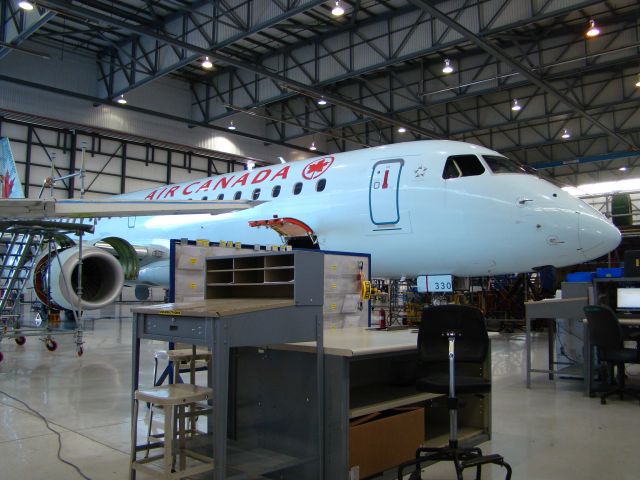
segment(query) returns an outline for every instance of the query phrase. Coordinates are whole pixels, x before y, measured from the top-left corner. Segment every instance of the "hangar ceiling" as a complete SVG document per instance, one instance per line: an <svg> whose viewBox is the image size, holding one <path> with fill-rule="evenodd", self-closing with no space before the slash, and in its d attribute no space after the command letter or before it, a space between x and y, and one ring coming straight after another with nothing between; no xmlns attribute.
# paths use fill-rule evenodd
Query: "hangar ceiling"
<svg viewBox="0 0 640 480"><path fill-rule="evenodd" d="M335 1L301 0L93 0L87 1L39 0L30 14L19 8L17 0L0 0L0 81L19 81L2 67L2 58L17 52L35 55L52 48L85 56L97 63L96 99L110 103L134 90L147 88L166 75L189 85L191 122L195 127L232 119L238 128L234 133L285 145L296 144L306 149L315 140L333 152L413 139L446 138L484 144L567 181L578 174L596 177L607 171L617 174L620 165L634 167L640 160L640 33L640 4L635 0L588 1L580 0L466 0L444 1L410 0L339 0L346 13L334 17ZM242 126L244 115L264 120L266 126L260 135ZM599 37L587 38L584 34L591 19L601 30ZM50 88L43 77L35 74L29 85L45 89ZM208 70L200 65L207 55L215 66ZM446 58L454 70L450 75L442 72ZM83 96L70 85L64 94ZM320 98L326 99L327 105L317 105ZM523 108L512 111L515 101Z"/></svg>

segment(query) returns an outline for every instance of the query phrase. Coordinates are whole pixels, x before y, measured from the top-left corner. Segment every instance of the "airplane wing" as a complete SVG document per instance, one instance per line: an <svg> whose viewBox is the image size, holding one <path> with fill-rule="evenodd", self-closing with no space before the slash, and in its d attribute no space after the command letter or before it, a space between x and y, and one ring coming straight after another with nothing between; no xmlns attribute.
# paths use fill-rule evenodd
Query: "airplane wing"
<svg viewBox="0 0 640 480"><path fill-rule="evenodd" d="M222 201L180 200L158 200L153 202L146 200L107 199L103 200L97 199L16 199L0 199L0 220L37 220L57 218L91 218L191 214L209 214L213 215L251 208L265 202L244 200Z"/></svg>

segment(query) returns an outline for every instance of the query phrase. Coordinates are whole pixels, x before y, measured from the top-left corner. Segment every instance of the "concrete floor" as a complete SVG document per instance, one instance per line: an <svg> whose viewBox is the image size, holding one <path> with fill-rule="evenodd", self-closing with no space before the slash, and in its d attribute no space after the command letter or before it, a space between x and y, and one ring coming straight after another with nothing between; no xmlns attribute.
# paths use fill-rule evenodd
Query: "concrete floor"
<svg viewBox="0 0 640 480"><path fill-rule="evenodd" d="M493 394L493 440L482 445L484 451L501 453L514 469L514 480L584 479L636 480L640 469L640 407L636 400L612 398L604 407L599 400L582 396L581 382L568 380L550 381L543 375L535 375L531 390L526 390L524 382L524 334L492 336ZM125 479L128 473L130 422L131 319L129 305L117 305L104 312L91 314L93 330L85 334L85 354L78 359L72 337L58 337L59 347L56 352L47 352L37 337L30 337L25 346L18 346L11 340L4 340L0 345L5 360L0 364L0 390L21 399L47 418L54 429L62 434L62 458L74 463L92 480ZM0 393L0 479L6 480L82 478L71 467L56 460L58 444L56 436L45 428L43 421L30 413L22 406ZM150 385L154 351L162 344L146 341L143 346L141 384ZM451 466L443 464L429 467L422 477L437 480L455 478ZM543 366L545 337L536 338L537 366ZM492 467L484 472L483 479L504 479L502 469Z"/></svg>

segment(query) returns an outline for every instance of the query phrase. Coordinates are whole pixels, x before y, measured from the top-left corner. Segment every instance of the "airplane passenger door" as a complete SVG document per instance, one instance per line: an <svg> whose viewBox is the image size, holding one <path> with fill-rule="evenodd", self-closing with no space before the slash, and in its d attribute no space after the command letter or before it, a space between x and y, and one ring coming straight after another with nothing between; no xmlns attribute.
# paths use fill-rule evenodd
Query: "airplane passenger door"
<svg viewBox="0 0 640 480"><path fill-rule="evenodd" d="M374 164L371 175L370 184L369 197L370 217L373 224L378 225L385 225L396 224L400 221L399 200L399 187L401 171L405 161L401 159L393 159L391 160L383 160Z"/></svg>

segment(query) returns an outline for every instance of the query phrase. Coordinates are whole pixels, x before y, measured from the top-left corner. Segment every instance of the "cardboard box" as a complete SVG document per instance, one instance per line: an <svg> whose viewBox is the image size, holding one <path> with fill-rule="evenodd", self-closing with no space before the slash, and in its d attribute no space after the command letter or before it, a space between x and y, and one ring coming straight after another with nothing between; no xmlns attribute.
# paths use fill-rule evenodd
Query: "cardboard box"
<svg viewBox="0 0 640 480"><path fill-rule="evenodd" d="M425 438L424 419L424 407L406 407L379 412L355 419L350 422L349 467L359 466L360 478L364 478L395 467L403 462L414 458L416 449L422 444Z"/></svg>

